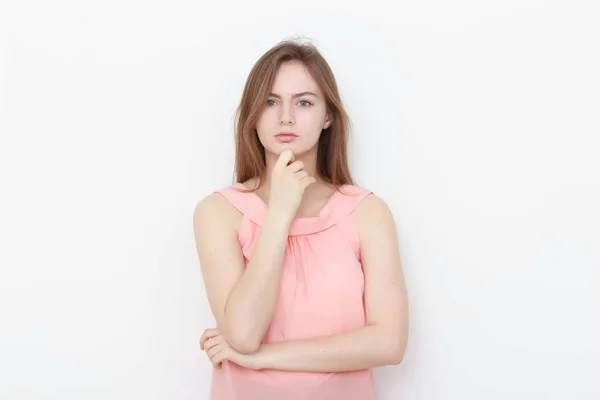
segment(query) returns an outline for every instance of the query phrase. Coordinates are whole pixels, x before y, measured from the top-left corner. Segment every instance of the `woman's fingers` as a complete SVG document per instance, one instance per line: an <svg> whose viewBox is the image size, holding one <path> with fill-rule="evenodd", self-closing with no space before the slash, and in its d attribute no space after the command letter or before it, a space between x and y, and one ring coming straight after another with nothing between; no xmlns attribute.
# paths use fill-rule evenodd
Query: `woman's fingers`
<svg viewBox="0 0 600 400"><path fill-rule="evenodd" d="M219 367L222 362L227 359L227 346L224 346L223 343L224 339L222 335L218 330L214 329L207 329L202 336L200 341L201 343L201 347L206 353L214 367Z"/></svg>
<svg viewBox="0 0 600 400"><path fill-rule="evenodd" d="M208 350L213 347L219 344L220 342L219 337L221 336L216 336L208 339L204 342L204 350Z"/></svg>
<svg viewBox="0 0 600 400"><path fill-rule="evenodd" d="M308 176L308 172L304 171L306 170L301 170L297 172L296 171L295 175L298 179L302 179Z"/></svg>
<svg viewBox="0 0 600 400"><path fill-rule="evenodd" d="M297 160L290 164L287 168L292 171L295 172L297 172L304 169L304 164L301 160Z"/></svg>
<svg viewBox="0 0 600 400"><path fill-rule="evenodd" d="M220 351L214 355L211 359L211 361L214 367L220 367L221 363L224 361L228 360L227 353L227 351Z"/></svg>
<svg viewBox="0 0 600 400"><path fill-rule="evenodd" d="M206 329L201 336L199 343L202 350L204 350L205 346L205 342L209 339L216 336L220 334L220 331L217 329Z"/></svg>
<svg viewBox="0 0 600 400"><path fill-rule="evenodd" d="M218 343L206 351L206 353L214 367L219 367L222 362L227 359L228 355L227 348L220 343Z"/></svg>
<svg viewBox="0 0 600 400"><path fill-rule="evenodd" d="M221 352L223 350L223 346L222 346L218 344L214 346L207 350L206 351L207 354L211 360L212 360L214 356Z"/></svg>

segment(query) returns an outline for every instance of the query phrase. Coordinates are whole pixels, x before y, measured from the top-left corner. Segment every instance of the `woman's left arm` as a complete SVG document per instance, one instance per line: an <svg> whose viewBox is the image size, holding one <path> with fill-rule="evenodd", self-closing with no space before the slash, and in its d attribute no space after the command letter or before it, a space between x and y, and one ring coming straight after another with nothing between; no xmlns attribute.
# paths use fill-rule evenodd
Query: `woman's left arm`
<svg viewBox="0 0 600 400"><path fill-rule="evenodd" d="M365 277L365 304L367 321L364 327L350 332L312 339L290 341L272 344L262 344L256 353L247 355L250 368L258 369L271 369L295 371L330 372L352 371L400 363L403 359L407 343L408 331L408 304L407 295L398 247L398 237L393 217L386 203L372 193L364 199L353 214L358 228L360 238L361 260Z"/></svg>

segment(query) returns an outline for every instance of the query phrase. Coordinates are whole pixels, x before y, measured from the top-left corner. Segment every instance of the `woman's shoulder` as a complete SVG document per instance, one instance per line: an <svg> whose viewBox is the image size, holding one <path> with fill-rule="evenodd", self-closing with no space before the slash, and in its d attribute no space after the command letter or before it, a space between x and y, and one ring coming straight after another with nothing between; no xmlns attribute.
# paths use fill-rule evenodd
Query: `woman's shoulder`
<svg viewBox="0 0 600 400"><path fill-rule="evenodd" d="M235 189L233 185L228 185L212 192L202 198L196 203L193 214L194 214L194 220L198 222L203 221L210 221L212 220L224 222L231 222L236 226L241 217L241 213L236 206L233 198Z"/></svg>
<svg viewBox="0 0 600 400"><path fill-rule="evenodd" d="M380 218L385 218L387 219L391 217L391 211L386 201L372 190L356 185L345 185L350 189L351 193L362 197L362 200L357 205L354 213L356 218L360 220L376 220Z"/></svg>
<svg viewBox="0 0 600 400"><path fill-rule="evenodd" d="M356 184L344 184L339 189L339 194L335 202L336 206L340 206L340 212L349 213L353 214L356 221L370 219L375 221L382 217L386 218L389 213L389 208L386 202L377 194L372 190L366 187Z"/></svg>

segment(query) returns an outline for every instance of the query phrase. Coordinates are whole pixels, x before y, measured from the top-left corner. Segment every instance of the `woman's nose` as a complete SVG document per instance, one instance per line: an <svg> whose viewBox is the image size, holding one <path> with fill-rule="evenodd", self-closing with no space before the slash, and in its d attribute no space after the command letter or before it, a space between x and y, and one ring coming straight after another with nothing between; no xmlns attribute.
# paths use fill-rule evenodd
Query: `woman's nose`
<svg viewBox="0 0 600 400"><path fill-rule="evenodd" d="M281 107L280 123L283 124L292 124L295 122L293 114L290 106L285 106L285 105Z"/></svg>

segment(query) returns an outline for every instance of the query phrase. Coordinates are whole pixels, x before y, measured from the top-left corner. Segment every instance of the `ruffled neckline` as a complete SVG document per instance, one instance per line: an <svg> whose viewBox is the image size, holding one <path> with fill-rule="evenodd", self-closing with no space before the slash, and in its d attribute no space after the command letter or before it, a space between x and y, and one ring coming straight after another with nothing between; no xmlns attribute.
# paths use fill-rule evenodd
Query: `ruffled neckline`
<svg viewBox="0 0 600 400"><path fill-rule="evenodd" d="M335 207L336 203L347 193L352 194L350 189L355 186L344 184L332 194L324 205L319 211L318 215L313 217L300 217L294 218L290 226L289 235L300 235L313 234L327 229L334 225L338 222L341 215L340 208ZM256 224L262 226L265 220L268 209L268 205L256 192L247 192L245 198L248 202L246 210L251 210L246 212L246 216ZM233 188L246 190L250 189L242 183L234 183Z"/></svg>

